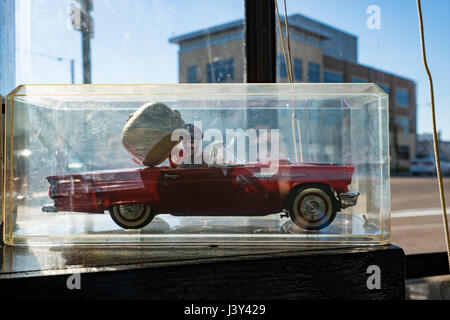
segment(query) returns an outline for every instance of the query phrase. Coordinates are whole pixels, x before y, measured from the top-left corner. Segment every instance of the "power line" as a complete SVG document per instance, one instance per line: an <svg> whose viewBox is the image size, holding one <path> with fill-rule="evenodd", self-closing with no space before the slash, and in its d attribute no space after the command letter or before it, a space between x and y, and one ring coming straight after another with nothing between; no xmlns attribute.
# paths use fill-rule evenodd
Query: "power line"
<svg viewBox="0 0 450 320"><path fill-rule="evenodd" d="M19 52L23 52L42 57L55 60L59 62L68 61L70 64L70 73L71 83L74 84L75 82L75 76L74 72L75 66L75 59L73 58L67 58L53 55L41 52L34 51L28 50L23 50L18 48L17 51Z"/></svg>

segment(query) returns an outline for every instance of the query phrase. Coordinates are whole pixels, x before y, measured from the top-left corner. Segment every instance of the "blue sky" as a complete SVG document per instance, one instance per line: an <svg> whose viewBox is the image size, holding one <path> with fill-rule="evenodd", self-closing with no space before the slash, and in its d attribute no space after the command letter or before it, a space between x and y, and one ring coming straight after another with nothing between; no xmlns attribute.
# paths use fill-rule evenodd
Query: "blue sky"
<svg viewBox="0 0 450 320"><path fill-rule="evenodd" d="M93 83L178 83L178 71L177 46L167 42L169 37L238 19L244 17L244 5L242 0L126 0L94 0L94 10L95 36L92 41ZM418 132L431 132L431 122L427 81L420 54L417 17L415 0L287 0L289 14L300 13L358 36L359 41L358 58L360 63L412 79L417 83L418 123ZM68 27L68 7L75 1L63 0L17 0L18 5L17 16L18 83L68 83L70 79L70 59L75 59L75 78L77 83L82 82L80 33ZM446 75L450 74L448 35L450 30L450 0L424 0L423 6L430 66L435 80L438 126L446 140L450 140L450 112L447 105L450 100L449 82ZM366 27L367 7L374 4L381 8L381 30L370 30ZM280 6L284 1L278 1Z"/></svg>

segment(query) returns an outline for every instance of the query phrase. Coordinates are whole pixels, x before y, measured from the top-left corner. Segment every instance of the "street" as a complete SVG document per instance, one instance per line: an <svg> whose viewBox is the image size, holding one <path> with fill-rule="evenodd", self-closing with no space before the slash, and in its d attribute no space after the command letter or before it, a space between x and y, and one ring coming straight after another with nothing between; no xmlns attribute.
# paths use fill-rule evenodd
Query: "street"
<svg viewBox="0 0 450 320"><path fill-rule="evenodd" d="M393 243L402 247L406 254L437 252L446 250L445 245L444 234L438 189L437 178L433 177L391 177L391 184L392 227L392 237ZM447 205L450 198L450 178L444 178L444 187L446 194Z"/></svg>

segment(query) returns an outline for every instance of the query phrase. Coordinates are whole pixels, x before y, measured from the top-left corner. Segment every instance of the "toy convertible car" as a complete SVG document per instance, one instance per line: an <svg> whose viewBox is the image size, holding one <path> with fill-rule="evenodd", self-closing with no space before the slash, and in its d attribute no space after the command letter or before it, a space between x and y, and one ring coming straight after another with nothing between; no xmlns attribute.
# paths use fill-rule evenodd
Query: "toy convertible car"
<svg viewBox="0 0 450 320"><path fill-rule="evenodd" d="M261 216L283 212L287 214L297 226L307 230L321 230L332 222L338 211L356 204L359 193L349 191L348 187L351 182L354 168L350 166L340 166L328 164L291 164L287 159L279 162L279 171L271 176L261 174L261 170L265 165L258 163L241 165L186 168L154 167L115 171L101 171L81 174L50 176L46 178L49 183L49 195L54 201L54 206L43 206L43 212L71 211L93 213L103 213L107 209L115 223L124 229L139 229L150 223L156 214L171 214L177 216Z"/></svg>

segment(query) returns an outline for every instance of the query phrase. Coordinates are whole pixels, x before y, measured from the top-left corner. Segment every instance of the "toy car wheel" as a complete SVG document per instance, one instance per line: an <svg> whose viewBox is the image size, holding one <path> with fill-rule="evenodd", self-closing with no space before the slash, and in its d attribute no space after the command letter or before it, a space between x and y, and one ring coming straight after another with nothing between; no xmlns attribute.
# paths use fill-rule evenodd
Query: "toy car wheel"
<svg viewBox="0 0 450 320"><path fill-rule="evenodd" d="M145 204L133 203L127 204L115 205L110 208L110 213L111 217L116 224L121 227L125 229L139 229L144 227L151 222L154 217L154 212L149 206Z"/></svg>
<svg viewBox="0 0 450 320"><path fill-rule="evenodd" d="M289 210L290 217L295 224L301 228L307 230L321 230L330 224L334 219L336 215L336 207L333 195L331 191L323 187L315 186L314 187L308 186L295 191L290 198L288 211Z"/></svg>

